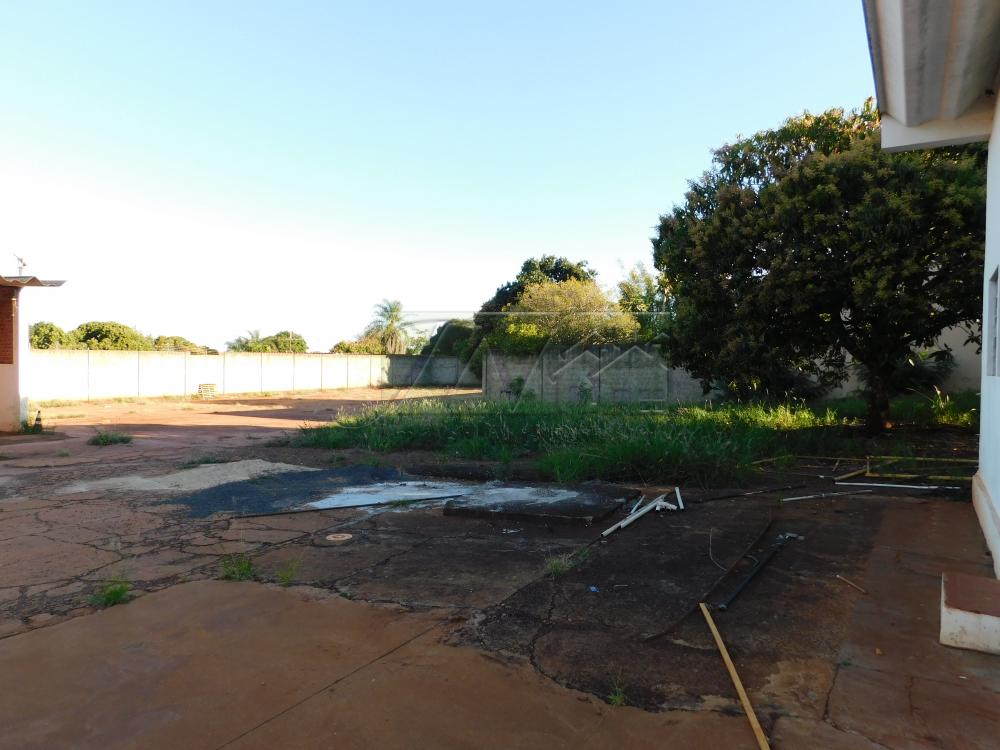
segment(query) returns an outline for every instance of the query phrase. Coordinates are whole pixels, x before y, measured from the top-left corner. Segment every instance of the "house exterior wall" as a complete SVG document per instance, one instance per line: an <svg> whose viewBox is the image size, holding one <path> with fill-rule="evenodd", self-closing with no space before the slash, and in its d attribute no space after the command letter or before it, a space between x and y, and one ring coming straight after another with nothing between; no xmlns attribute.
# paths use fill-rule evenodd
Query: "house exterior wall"
<svg viewBox="0 0 1000 750"><path fill-rule="evenodd" d="M955 393L963 391L979 391L983 365L982 358L975 343L966 343L967 334L964 329L956 327L944 330L936 342L935 347L946 347L950 349L954 358L955 366L951 371L943 384L943 390L949 393ZM849 396L862 389L862 384L856 372L851 367L847 380L829 393L831 397Z"/></svg>
<svg viewBox="0 0 1000 750"><path fill-rule="evenodd" d="M991 370L989 340L997 334L997 319L989 320L990 294L989 280L1000 265L1000 117L994 116L990 143L990 155L987 171L988 192L987 197L986 243L983 295L984 315L980 427L980 449L979 472L973 487L973 500L982 527L992 554L996 574L1000 578L1000 374L1000 368Z"/></svg>
<svg viewBox="0 0 1000 750"><path fill-rule="evenodd" d="M26 404L22 403L19 385L20 358L18 354L19 332L18 288L1 287L0 292L0 432L15 432L21 429L21 420L25 418Z"/></svg>

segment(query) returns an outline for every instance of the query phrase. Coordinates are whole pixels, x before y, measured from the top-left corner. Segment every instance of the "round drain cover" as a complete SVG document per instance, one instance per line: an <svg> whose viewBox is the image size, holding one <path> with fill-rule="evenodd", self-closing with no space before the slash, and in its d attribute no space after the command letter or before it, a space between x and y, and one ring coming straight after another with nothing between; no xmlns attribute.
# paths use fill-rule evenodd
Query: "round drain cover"
<svg viewBox="0 0 1000 750"><path fill-rule="evenodd" d="M329 534L325 537L326 541L337 543L345 542L351 539L353 535L349 533L333 533Z"/></svg>

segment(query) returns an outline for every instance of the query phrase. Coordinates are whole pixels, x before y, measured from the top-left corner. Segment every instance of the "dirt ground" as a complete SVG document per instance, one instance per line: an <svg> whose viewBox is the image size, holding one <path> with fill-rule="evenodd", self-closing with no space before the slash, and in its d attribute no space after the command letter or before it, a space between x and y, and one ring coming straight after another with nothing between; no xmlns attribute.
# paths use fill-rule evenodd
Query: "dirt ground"
<svg viewBox="0 0 1000 750"><path fill-rule="evenodd" d="M398 393L372 390L205 401L67 405L42 411L60 435L2 440L0 468L0 671L20 687L0 697L0 748L101 747L754 747L754 740L697 603L719 604L782 534L794 533L726 611L713 615L775 748L993 748L1000 733L1000 659L937 644L940 574L945 568L990 575L990 561L966 493L886 492L779 503L783 497L830 491L830 464L811 460L762 471L747 488L685 489L686 511L654 513L603 540L598 525L446 516L440 504L273 513L275 497L293 506L323 481L361 481L407 470L469 479L493 478L492 467L413 453L388 456L291 448L282 439L291 431L384 398L427 396L467 399L469 392ZM89 601L104 581L127 579L137 600L102 611ZM237 553L250 555L260 584L219 581L221 559ZM96 427L130 432L134 443L101 447L86 444ZM953 433L927 436L957 456L974 452L974 439ZM672 487L621 487L622 498L652 497ZM564 573L552 573L553 557L573 563ZM836 575L863 586L864 595Z"/></svg>

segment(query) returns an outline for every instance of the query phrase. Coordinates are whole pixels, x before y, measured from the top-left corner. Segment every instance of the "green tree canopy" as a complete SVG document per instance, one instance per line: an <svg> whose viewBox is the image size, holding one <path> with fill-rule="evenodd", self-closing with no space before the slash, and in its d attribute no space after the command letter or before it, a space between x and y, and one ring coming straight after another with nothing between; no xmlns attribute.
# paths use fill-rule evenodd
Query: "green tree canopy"
<svg viewBox="0 0 1000 750"><path fill-rule="evenodd" d="M474 318L474 323L480 331L481 336L485 336L500 325L503 317L501 313L517 303L529 285L542 283L547 281L560 282L571 280L587 281L596 278L596 272L589 269L587 261L573 262L564 257L546 255L539 258L530 258L523 263L519 272L513 280L500 286L491 298L484 303Z"/></svg>
<svg viewBox="0 0 1000 750"><path fill-rule="evenodd" d="M446 356L458 356L466 343L474 334L475 328L472 321L459 319L451 319L440 325L423 348L421 353L426 355L431 354Z"/></svg>
<svg viewBox="0 0 1000 750"><path fill-rule="evenodd" d="M401 301L385 299L374 307L374 318L356 340L338 342L330 351L336 353L394 354L417 353L411 349L411 335L408 329L408 324L404 319L403 307ZM424 340L412 342L415 347L423 348Z"/></svg>
<svg viewBox="0 0 1000 750"><path fill-rule="evenodd" d="M210 347L198 345L181 336L157 336L153 341L153 349L160 351L175 351L188 352L196 354L217 354L218 352Z"/></svg>
<svg viewBox="0 0 1000 750"><path fill-rule="evenodd" d="M226 343L227 350L231 352L263 352L270 351L269 347L262 337L259 330L249 330L246 336L238 336L233 340Z"/></svg>
<svg viewBox="0 0 1000 750"><path fill-rule="evenodd" d="M32 349L57 349L62 347L66 341L66 332L58 326L53 323L45 321L41 321L29 326L29 344Z"/></svg>
<svg viewBox="0 0 1000 750"><path fill-rule="evenodd" d="M65 341L66 348L83 348L95 350L153 350L153 343L151 339L130 326L112 321L91 321L80 325L66 334Z"/></svg>
<svg viewBox="0 0 1000 750"><path fill-rule="evenodd" d="M304 353L308 351L307 343L301 335L290 331L281 331L270 336L262 337L259 330L249 330L246 336L241 336L227 343L227 350L232 352L293 353Z"/></svg>
<svg viewBox="0 0 1000 750"><path fill-rule="evenodd" d="M306 353L308 350L308 346L303 336L294 332L285 330L287 331L280 331L264 339L271 351L285 353Z"/></svg>
<svg viewBox="0 0 1000 750"><path fill-rule="evenodd" d="M331 353L354 354L385 354L384 345L377 337L367 337L363 336L355 340L343 340L334 345L331 349Z"/></svg>
<svg viewBox="0 0 1000 750"><path fill-rule="evenodd" d="M653 244L655 265L670 282L674 302L668 341L671 358L707 383L719 378L745 396L765 388L784 389L804 375L826 386L844 379L846 353L868 370L868 427L878 429L888 422L888 384L899 364L914 347L930 345L945 328L961 324L976 325L980 312L985 212L985 149L977 146L923 152L887 153L879 148L877 124L870 104L858 112L832 111L789 119L780 129L762 132L717 150L713 170L691 185L684 203L662 218Z"/></svg>
<svg viewBox="0 0 1000 750"><path fill-rule="evenodd" d="M634 317L639 325L638 338L647 341L660 338L668 328L671 312L669 291L663 274L652 275L642 264L637 264L628 273L625 278L618 283L619 304L620 308Z"/></svg>
<svg viewBox="0 0 1000 750"><path fill-rule="evenodd" d="M404 320L402 303L397 300L385 299L375 306L375 316L366 328L362 338L373 338L381 342L384 354L404 354L407 349L408 332Z"/></svg>
<svg viewBox="0 0 1000 750"><path fill-rule="evenodd" d="M527 285L517 303L507 308L502 325L489 335L489 344L509 353L530 353L539 351L549 342L562 346L614 344L634 341L639 329L636 319L624 311L592 280L569 279L561 282L546 281Z"/></svg>

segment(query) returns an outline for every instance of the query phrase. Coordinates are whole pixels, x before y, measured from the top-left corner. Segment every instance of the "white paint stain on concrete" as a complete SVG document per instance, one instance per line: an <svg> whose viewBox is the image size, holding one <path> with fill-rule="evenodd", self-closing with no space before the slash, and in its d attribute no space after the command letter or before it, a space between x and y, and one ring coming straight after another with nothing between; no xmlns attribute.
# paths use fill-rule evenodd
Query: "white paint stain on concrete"
<svg viewBox="0 0 1000 750"><path fill-rule="evenodd" d="M416 502L448 499L467 495L479 488L477 486L450 482L403 481L399 482L383 482L362 486L345 487L327 497L306 504L306 507L321 509L330 508L357 507L388 504L396 502Z"/></svg>
<svg viewBox="0 0 1000 750"><path fill-rule="evenodd" d="M498 510L508 503L517 503L526 507L547 505L552 503L574 499L580 495L578 491L538 487L516 486L505 487L492 483L473 485L451 482L403 481L399 482L385 482L363 486L346 487L325 498L308 503L305 507L318 508L357 507L383 505L400 502L413 503L461 498L464 503Z"/></svg>
<svg viewBox="0 0 1000 750"><path fill-rule="evenodd" d="M248 480L264 476L294 471L314 471L315 469L303 466L267 461L258 458L219 464L208 464L165 475L148 477L132 475L76 482L64 486L56 490L56 494L66 494L107 490L142 491L165 493L183 493L192 492L228 483Z"/></svg>

